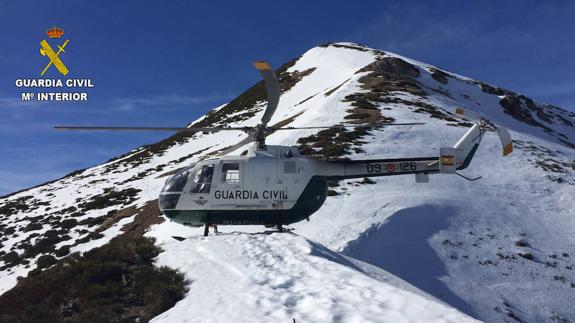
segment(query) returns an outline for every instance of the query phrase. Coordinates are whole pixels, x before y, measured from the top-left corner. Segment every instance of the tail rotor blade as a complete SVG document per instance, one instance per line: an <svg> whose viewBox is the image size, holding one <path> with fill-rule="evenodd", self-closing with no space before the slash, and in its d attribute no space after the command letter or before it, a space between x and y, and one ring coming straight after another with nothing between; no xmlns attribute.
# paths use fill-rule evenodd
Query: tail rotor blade
<svg viewBox="0 0 575 323"><path fill-rule="evenodd" d="M271 119L276 109L279 102L280 94L280 86L277 78L274 72L271 67L267 62L263 61L259 61L254 63L254 65L259 71L263 78L266 85L267 96L268 100L266 109L262 118L261 121L263 124L267 124Z"/></svg>
<svg viewBox="0 0 575 323"><path fill-rule="evenodd" d="M510 134L506 128L500 127L494 124L488 120L475 113L465 109L461 108L456 108L454 112L459 115L461 115L470 119L478 122L488 129L495 130L497 133L501 142L503 151L503 156L506 156L512 153L513 147L512 139Z"/></svg>

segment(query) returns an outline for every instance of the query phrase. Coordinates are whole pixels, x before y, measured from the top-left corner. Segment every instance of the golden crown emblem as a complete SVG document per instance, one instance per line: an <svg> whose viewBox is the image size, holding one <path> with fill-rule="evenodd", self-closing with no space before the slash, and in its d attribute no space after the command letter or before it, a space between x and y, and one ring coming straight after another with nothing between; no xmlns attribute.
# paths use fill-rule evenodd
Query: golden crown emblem
<svg viewBox="0 0 575 323"><path fill-rule="evenodd" d="M59 38L63 35L64 31L63 29L59 28L58 28L54 26L53 28L46 30L46 35L50 38Z"/></svg>

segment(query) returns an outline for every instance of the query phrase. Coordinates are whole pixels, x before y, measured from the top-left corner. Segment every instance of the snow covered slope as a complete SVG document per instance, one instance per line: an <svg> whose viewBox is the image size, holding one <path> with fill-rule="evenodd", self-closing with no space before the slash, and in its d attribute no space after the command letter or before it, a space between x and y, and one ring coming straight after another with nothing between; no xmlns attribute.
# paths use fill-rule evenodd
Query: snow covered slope
<svg viewBox="0 0 575 323"><path fill-rule="evenodd" d="M468 182L456 176L436 175L426 184L416 184L411 176L376 179L374 184L364 181L344 181L337 183L323 207L307 221L294 225L294 234L249 235L264 230L257 227L220 228L226 234L208 239L196 238L201 232L166 222L152 227L147 235L156 237L165 252L158 257L158 263L184 270L191 283L187 296L171 310L159 316L157 320L222 321L198 310L218 305L215 313L238 313L239 320L268 321L265 316L306 321L397 321L399 316L407 320L464 320L463 315L442 305L441 301L472 317L488 321L520 320L534 322L575 319L575 217L574 206L575 114L550 105L538 103L522 95L455 74L401 56L348 43L337 43L316 47L278 69L282 90L280 104L270 124L288 124L292 126L331 126L345 122L368 124L382 121L427 122L423 127L376 128L368 133L338 130L322 131L309 130L279 131L268 136L268 144L300 145L302 152L328 157L357 159L426 156L437 154L439 147L453 145L471 124L449 111L462 106L510 129L516 146L513 155L503 159L497 136L487 134L465 176L484 176L480 181ZM39 256L49 254L61 259L69 252L88 250L106 243L149 201L155 199L168 173L199 159L210 157L246 138L242 132L179 134L96 167L74 173L59 180L0 199L0 294L13 287L19 277L34 269ZM266 95L260 82L234 100L192 123L198 125L255 126L263 113ZM166 239L167 234L191 237L180 243ZM386 271L400 278L393 280Z"/></svg>
<svg viewBox="0 0 575 323"><path fill-rule="evenodd" d="M294 319L298 322L406 322L413 321L458 322L475 321L465 315L424 295L405 290L405 283L399 283L403 288L395 287L393 279L389 274L338 254L314 242L293 234L270 233L248 234L241 232L231 232L207 238L192 233L189 238L182 242L176 241L169 236L182 233L181 227L174 224L162 224L153 228L151 235L156 237L166 251L160 255L158 262L185 272L188 280L192 282L187 297L173 308L157 317L154 322L176 322L180 321L199 322L268 322L272 321L289 322ZM368 275L378 275L376 280Z"/></svg>

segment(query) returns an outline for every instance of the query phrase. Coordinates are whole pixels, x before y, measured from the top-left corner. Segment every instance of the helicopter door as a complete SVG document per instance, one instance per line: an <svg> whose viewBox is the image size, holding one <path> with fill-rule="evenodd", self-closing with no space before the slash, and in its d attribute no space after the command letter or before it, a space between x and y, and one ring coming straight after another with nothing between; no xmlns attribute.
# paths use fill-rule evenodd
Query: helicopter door
<svg viewBox="0 0 575 323"><path fill-rule="evenodd" d="M213 198L212 206L225 209L234 209L241 205L242 200L248 198L243 195L242 186L243 188L242 163L238 161L223 161L218 168L218 174L214 183L216 187Z"/></svg>
<svg viewBox="0 0 575 323"><path fill-rule="evenodd" d="M198 196L199 200L198 203L202 206L207 202L209 194L210 193L213 179L215 164L209 164L207 165L203 165L198 171L194 177L191 187L190 193ZM199 202L203 200L204 202Z"/></svg>

